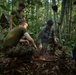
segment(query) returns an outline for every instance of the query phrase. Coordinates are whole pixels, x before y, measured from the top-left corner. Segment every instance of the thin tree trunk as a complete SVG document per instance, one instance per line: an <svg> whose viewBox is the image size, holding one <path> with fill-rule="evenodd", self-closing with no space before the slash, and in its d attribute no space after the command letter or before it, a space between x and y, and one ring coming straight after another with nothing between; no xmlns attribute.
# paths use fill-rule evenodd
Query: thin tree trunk
<svg viewBox="0 0 76 75"><path fill-rule="evenodd" d="M68 34L69 30L68 32L69 26L69 2L67 1L66 7L65 11L66 9L65 14L66 20L65 33L65 38L67 41L68 37Z"/></svg>
<svg viewBox="0 0 76 75"><path fill-rule="evenodd" d="M51 4L51 0L50 0L49 7L49 13L50 11L49 15L49 19L52 19L52 11Z"/></svg>
<svg viewBox="0 0 76 75"><path fill-rule="evenodd" d="M72 21L72 0L70 0L70 11L69 22L69 39L71 39L71 33Z"/></svg>
<svg viewBox="0 0 76 75"><path fill-rule="evenodd" d="M47 2L49 1L45 0L45 11L44 9L45 15L45 23L47 20L47 8L48 10L47 6Z"/></svg>
<svg viewBox="0 0 76 75"><path fill-rule="evenodd" d="M12 12L13 10L13 4L14 0L12 0Z"/></svg>
<svg viewBox="0 0 76 75"><path fill-rule="evenodd" d="M60 18L59 27L58 25L59 31L58 29L59 33L58 33L60 41L61 41L61 27L64 16L66 3L66 0L63 0L62 3L61 13Z"/></svg>
<svg viewBox="0 0 76 75"><path fill-rule="evenodd" d="M64 16L65 8L66 4L66 0L63 0L62 3L61 13L60 20L60 24L61 26Z"/></svg>
<svg viewBox="0 0 76 75"><path fill-rule="evenodd" d="M55 28L56 26L56 12L54 11L53 10L54 16ZM52 5L55 6L56 4L56 0L52 0Z"/></svg>

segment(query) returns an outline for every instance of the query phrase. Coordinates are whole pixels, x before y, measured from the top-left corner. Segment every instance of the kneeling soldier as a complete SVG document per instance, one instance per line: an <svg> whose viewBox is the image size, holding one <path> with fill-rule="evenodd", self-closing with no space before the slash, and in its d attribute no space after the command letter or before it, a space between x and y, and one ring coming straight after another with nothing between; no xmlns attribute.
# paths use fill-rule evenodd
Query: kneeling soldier
<svg viewBox="0 0 76 75"><path fill-rule="evenodd" d="M30 44L35 48L37 48L35 43L33 39L26 30L23 26L19 26L14 28L7 34L7 35L4 40L4 48L6 48L6 52L5 50L6 55L8 55L12 52L15 53L12 51L8 49L10 48L17 45L19 41L24 42L28 42L21 39L24 35L24 39L25 38L30 42L28 43L32 43ZM18 51L18 53L19 53L19 52Z"/></svg>

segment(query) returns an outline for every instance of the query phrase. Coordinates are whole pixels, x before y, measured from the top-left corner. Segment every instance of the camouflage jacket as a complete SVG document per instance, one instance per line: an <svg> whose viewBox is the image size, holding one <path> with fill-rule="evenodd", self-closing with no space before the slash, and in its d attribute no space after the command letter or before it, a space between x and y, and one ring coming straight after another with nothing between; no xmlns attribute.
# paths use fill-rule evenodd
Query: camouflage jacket
<svg viewBox="0 0 76 75"><path fill-rule="evenodd" d="M38 36L38 41L39 45L41 43L48 43L52 41L53 41L53 40L55 36L54 29L53 28L49 29L45 26L44 26Z"/></svg>
<svg viewBox="0 0 76 75"><path fill-rule="evenodd" d="M24 17L23 13L18 11L18 10L11 12L11 15L13 15L13 20L12 18L13 22L13 25L18 25L21 19L22 20Z"/></svg>

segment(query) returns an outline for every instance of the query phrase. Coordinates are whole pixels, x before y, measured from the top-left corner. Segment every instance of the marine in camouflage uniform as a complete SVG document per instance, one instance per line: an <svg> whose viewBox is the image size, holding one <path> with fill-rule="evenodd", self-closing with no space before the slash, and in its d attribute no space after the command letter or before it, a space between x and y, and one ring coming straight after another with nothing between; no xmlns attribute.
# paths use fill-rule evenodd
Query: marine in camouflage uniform
<svg viewBox="0 0 76 75"><path fill-rule="evenodd" d="M39 34L38 39L39 45L39 49L47 50L48 43L49 44L53 42L56 41L55 36L54 29L52 28L53 22L52 20L48 20L47 23L47 25L43 27L40 33Z"/></svg>
<svg viewBox="0 0 76 75"><path fill-rule="evenodd" d="M6 53L5 51L6 55L7 55L11 57L17 56L21 54L21 50L20 49L16 51L15 49L13 50L8 48L11 48L17 45L19 41L22 37L23 35L34 47L35 49L36 47L36 46L33 39L31 37L23 26L19 26L14 28L7 34L7 35L4 40L4 46L6 49ZM26 52L24 51L26 50L22 50L23 52L22 53Z"/></svg>
<svg viewBox="0 0 76 75"><path fill-rule="evenodd" d="M25 20L24 13L23 15L23 10L25 7L26 6L22 3L20 3L18 9L19 10L12 11L10 17L10 29L12 29L12 24L15 28L16 25L19 25L19 23L21 20Z"/></svg>

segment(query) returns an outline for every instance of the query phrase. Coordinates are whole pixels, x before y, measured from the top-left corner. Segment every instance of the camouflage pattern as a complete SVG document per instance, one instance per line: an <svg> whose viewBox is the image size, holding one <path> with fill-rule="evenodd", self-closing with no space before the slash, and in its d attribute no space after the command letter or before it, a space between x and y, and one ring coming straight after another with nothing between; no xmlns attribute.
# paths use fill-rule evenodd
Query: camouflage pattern
<svg viewBox="0 0 76 75"><path fill-rule="evenodd" d="M19 21L23 19L24 17L23 13L18 11L19 10L14 11L10 14L13 15L13 25L16 25L14 26L19 25Z"/></svg>
<svg viewBox="0 0 76 75"><path fill-rule="evenodd" d="M24 27L20 26L21 27L16 27L11 30L4 39L4 47L11 47L17 45L17 44L26 31L26 29Z"/></svg>
<svg viewBox="0 0 76 75"><path fill-rule="evenodd" d="M55 37L54 30L53 28L49 29L45 26L44 26L41 31L38 37L38 38L42 44L44 42L49 43L52 39L53 38Z"/></svg>
<svg viewBox="0 0 76 75"><path fill-rule="evenodd" d="M49 29L48 30L46 26L44 26L41 31L38 37L39 43L39 44L42 43L43 44L44 43L48 44L52 42L53 42L53 38L55 37L54 30L53 28ZM45 48L45 45L44 46Z"/></svg>
<svg viewBox="0 0 76 75"><path fill-rule="evenodd" d="M28 56L32 56L35 50L30 46L27 46L23 43L18 43L16 47L15 46L11 48L9 48L6 52L6 56L11 57L21 57Z"/></svg>

